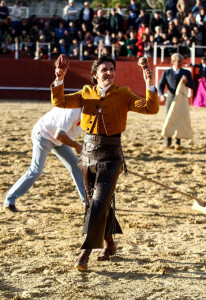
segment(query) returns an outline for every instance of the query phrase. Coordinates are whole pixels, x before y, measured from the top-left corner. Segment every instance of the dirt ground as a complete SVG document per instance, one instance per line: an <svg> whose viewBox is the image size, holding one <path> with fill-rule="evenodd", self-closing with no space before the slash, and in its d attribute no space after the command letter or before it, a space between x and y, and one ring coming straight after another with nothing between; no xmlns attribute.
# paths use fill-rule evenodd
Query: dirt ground
<svg viewBox="0 0 206 300"><path fill-rule="evenodd" d="M118 249L117 254L108 262L97 262L98 251L91 254L88 272L82 273L73 268L81 244L84 210L70 176L66 169L54 155L50 153L42 176L26 194L17 200L16 205L21 212L12 213L0 208L0 299L46 299L53 300L76 299L134 299L138 300L153 299L157 300L168 299L206 299L206 215L192 209L193 199L131 174L127 176L121 173L116 190L117 217L122 226L124 234L115 237ZM151 116L129 113L127 130L122 137L123 147L128 169L132 171L188 194L206 200L206 127L205 122L206 108L191 108L191 117L194 134L194 140L182 140L183 150L177 153L173 148L163 152L163 140L161 133L165 112L162 106L158 115ZM50 102L1 101L0 154L0 190L2 203L8 190L30 165L32 150L30 135L33 126L42 115L52 108ZM82 141L83 134L78 140Z"/></svg>

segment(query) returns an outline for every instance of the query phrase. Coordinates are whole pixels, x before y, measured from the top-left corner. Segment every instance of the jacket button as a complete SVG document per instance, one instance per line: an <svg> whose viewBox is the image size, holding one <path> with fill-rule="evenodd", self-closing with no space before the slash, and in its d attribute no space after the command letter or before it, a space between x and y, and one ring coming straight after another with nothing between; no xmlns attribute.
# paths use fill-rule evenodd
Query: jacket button
<svg viewBox="0 0 206 300"><path fill-rule="evenodd" d="M85 129L88 131L89 131L89 128Z"/></svg>
<svg viewBox="0 0 206 300"><path fill-rule="evenodd" d="M96 104L96 108L99 108L98 104L97 106Z"/></svg>
<svg viewBox="0 0 206 300"><path fill-rule="evenodd" d="M91 124L92 122L90 119L89 123Z"/></svg>

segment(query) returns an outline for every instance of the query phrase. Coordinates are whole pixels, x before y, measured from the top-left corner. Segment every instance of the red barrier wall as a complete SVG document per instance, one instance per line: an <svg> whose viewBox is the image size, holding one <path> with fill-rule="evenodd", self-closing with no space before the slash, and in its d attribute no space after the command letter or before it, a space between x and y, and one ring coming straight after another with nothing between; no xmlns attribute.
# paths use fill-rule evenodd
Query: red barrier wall
<svg viewBox="0 0 206 300"><path fill-rule="evenodd" d="M50 100L50 91L43 91L35 90L35 88L49 88L51 83L55 79L54 70L54 60L49 61L47 60L40 60L22 59L16 60L9 58L1 58L0 87L11 87L10 89L0 90L0 99L11 99L42 100ZM136 60L134 61L117 61L117 69L115 83L121 86L129 86L131 90L141 96L145 96L145 85L142 74L141 68L137 66ZM84 84L91 84L90 77L90 72L92 61L83 61L71 60L70 63L69 70L65 78L65 88L72 89L81 89ZM33 90L12 90L13 87L21 88L22 87L33 88Z"/></svg>

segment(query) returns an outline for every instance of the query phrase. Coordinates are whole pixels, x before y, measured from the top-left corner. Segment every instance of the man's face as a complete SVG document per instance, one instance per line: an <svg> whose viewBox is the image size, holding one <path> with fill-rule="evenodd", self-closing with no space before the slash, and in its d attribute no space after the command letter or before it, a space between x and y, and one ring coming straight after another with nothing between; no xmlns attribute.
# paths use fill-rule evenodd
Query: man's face
<svg viewBox="0 0 206 300"><path fill-rule="evenodd" d="M115 76L115 71L114 66L112 62L104 62L99 66L95 75L94 76L98 83L98 85L100 88L104 88L113 83Z"/></svg>
<svg viewBox="0 0 206 300"><path fill-rule="evenodd" d="M183 64L182 60L176 60L173 62L173 66L177 69L181 69L182 68L182 64Z"/></svg>

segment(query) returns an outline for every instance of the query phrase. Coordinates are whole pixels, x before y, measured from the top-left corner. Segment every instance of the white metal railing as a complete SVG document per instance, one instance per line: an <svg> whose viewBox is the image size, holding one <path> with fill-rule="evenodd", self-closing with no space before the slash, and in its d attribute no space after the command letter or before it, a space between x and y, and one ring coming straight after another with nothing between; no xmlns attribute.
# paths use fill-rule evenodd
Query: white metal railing
<svg viewBox="0 0 206 300"><path fill-rule="evenodd" d="M154 43L153 52L153 65L157 65L157 51L159 47L161 50L161 62L164 62L164 50L167 48L177 48L177 53L179 53L179 49L181 45L179 46L161 45L157 45L157 42ZM191 65L195 65L196 51L196 49L206 49L206 46L196 45L194 44L196 43L192 43L192 46L188 49L190 49L190 61Z"/></svg>

